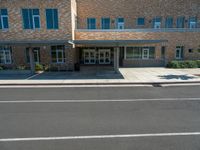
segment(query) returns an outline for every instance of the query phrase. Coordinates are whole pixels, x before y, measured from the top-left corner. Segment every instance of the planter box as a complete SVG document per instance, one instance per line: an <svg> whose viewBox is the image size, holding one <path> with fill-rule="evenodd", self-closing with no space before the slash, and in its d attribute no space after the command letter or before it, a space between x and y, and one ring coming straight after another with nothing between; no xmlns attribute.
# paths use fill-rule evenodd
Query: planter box
<svg viewBox="0 0 200 150"><path fill-rule="evenodd" d="M14 74L18 75L25 74L31 74L31 71L29 70L0 70L0 74L4 74L2 75L6 74L4 75L10 74Z"/></svg>

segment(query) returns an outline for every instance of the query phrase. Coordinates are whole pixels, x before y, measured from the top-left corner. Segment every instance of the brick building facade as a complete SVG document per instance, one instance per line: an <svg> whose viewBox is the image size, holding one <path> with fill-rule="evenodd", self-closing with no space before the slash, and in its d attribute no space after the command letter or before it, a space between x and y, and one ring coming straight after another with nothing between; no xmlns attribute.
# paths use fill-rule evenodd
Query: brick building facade
<svg viewBox="0 0 200 150"><path fill-rule="evenodd" d="M75 62L85 65L112 65L118 69L118 65L126 67L151 66L165 66L168 61L175 60L193 60L200 59L200 0L194 0L187 1L177 0L171 0L170 2L165 0L107 0L0 0L0 15L1 19L0 26L0 65L9 68L16 68L19 66L34 67L34 62L39 63L52 69L63 70L73 70Z"/></svg>

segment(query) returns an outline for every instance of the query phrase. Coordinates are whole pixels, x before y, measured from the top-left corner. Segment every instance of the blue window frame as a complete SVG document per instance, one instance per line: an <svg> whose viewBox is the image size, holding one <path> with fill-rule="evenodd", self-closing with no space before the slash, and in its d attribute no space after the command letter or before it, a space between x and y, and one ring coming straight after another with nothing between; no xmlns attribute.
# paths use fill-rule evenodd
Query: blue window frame
<svg viewBox="0 0 200 150"><path fill-rule="evenodd" d="M0 9L0 29L8 29L9 28L8 17L8 13L7 9Z"/></svg>
<svg viewBox="0 0 200 150"><path fill-rule="evenodd" d="M59 28L58 19L58 9L46 9L46 21L47 29L58 29Z"/></svg>
<svg viewBox="0 0 200 150"><path fill-rule="evenodd" d="M90 29L96 29L96 18L87 18L87 28Z"/></svg>
<svg viewBox="0 0 200 150"><path fill-rule="evenodd" d="M165 28L173 28L173 17L167 17L165 23Z"/></svg>
<svg viewBox="0 0 200 150"><path fill-rule="evenodd" d="M153 25L152 23L153 27L154 28L156 29L161 28L161 22L162 18L160 17L157 17L153 18Z"/></svg>
<svg viewBox="0 0 200 150"><path fill-rule="evenodd" d="M110 29L110 18L102 18L101 21L101 28L104 29Z"/></svg>
<svg viewBox="0 0 200 150"><path fill-rule="evenodd" d="M119 29L124 29L125 28L124 19L125 18L117 18L116 21L116 28Z"/></svg>
<svg viewBox="0 0 200 150"><path fill-rule="evenodd" d="M178 17L177 20L177 28L184 28L185 17L181 16L182 17Z"/></svg>
<svg viewBox="0 0 200 150"><path fill-rule="evenodd" d="M137 25L145 25L145 18L139 17L141 18L137 18Z"/></svg>
<svg viewBox="0 0 200 150"><path fill-rule="evenodd" d="M40 27L40 14L39 9L22 9L23 23L24 30L25 29L39 29Z"/></svg>
<svg viewBox="0 0 200 150"><path fill-rule="evenodd" d="M197 28L197 17L189 17L188 27L191 29L193 28Z"/></svg>

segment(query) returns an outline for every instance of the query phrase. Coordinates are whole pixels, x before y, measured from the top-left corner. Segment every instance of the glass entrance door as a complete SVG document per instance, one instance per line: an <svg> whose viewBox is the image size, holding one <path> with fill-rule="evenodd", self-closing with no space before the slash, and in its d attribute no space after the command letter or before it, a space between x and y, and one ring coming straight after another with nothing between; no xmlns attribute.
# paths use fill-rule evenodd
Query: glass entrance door
<svg viewBox="0 0 200 150"><path fill-rule="evenodd" d="M143 51L143 53L142 58L145 59L149 59L149 49L148 48L144 48Z"/></svg>
<svg viewBox="0 0 200 150"><path fill-rule="evenodd" d="M99 64L110 64L111 61L110 56L110 49L100 49L99 52Z"/></svg>
<svg viewBox="0 0 200 150"><path fill-rule="evenodd" d="M95 64L96 62L96 53L94 49L89 49L91 50L88 49L86 50L84 50L84 64Z"/></svg>

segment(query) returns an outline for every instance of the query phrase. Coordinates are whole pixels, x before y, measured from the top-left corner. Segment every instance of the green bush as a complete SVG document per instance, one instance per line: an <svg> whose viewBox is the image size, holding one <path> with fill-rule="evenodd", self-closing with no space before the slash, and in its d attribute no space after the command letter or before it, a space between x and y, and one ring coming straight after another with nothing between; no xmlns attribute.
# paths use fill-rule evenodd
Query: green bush
<svg viewBox="0 0 200 150"><path fill-rule="evenodd" d="M3 67L0 66L0 70L3 70Z"/></svg>
<svg viewBox="0 0 200 150"><path fill-rule="evenodd" d="M200 67L200 60L198 61L172 61L167 64L167 67L170 68L196 68Z"/></svg>
<svg viewBox="0 0 200 150"><path fill-rule="evenodd" d="M40 64L36 64L35 67L35 71L43 71L43 66Z"/></svg>
<svg viewBox="0 0 200 150"><path fill-rule="evenodd" d="M198 60L196 61L198 68L200 68L200 60Z"/></svg>

